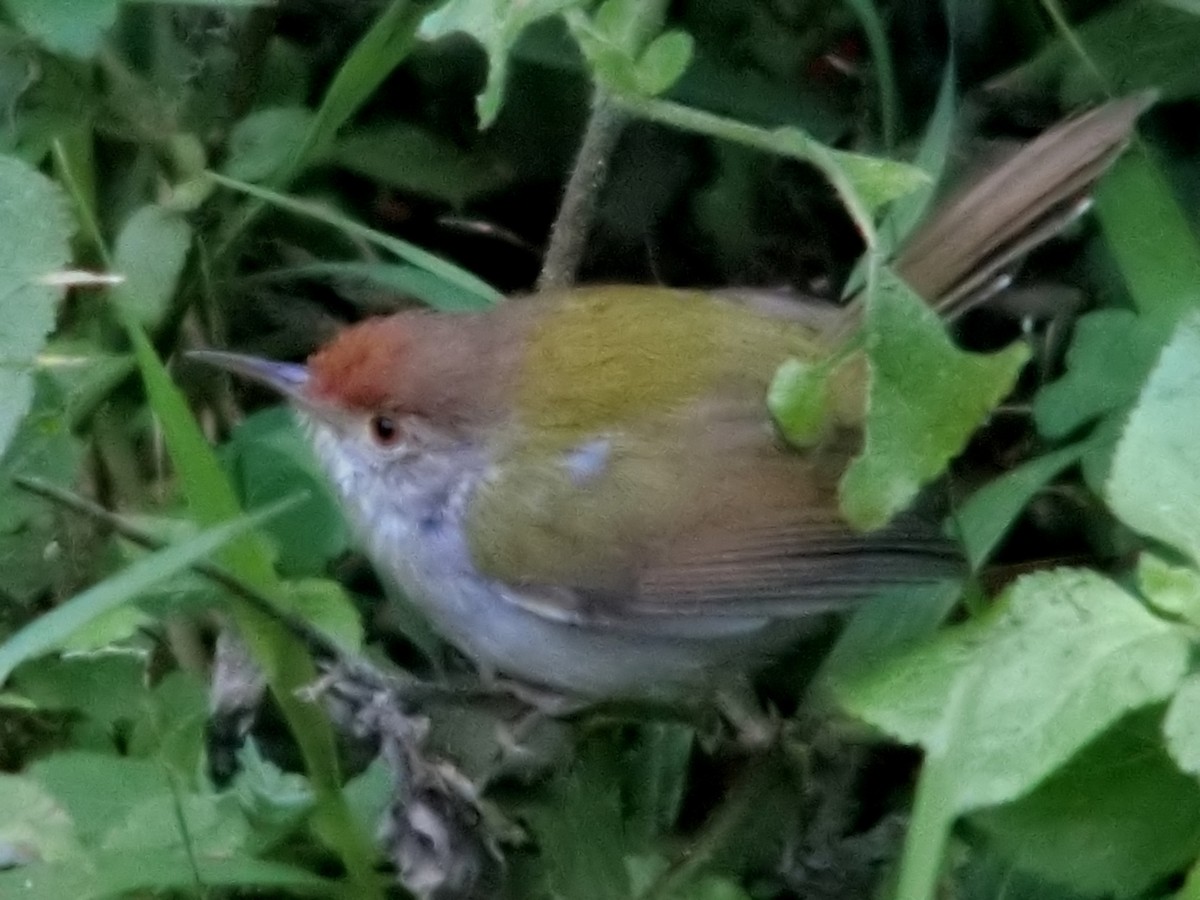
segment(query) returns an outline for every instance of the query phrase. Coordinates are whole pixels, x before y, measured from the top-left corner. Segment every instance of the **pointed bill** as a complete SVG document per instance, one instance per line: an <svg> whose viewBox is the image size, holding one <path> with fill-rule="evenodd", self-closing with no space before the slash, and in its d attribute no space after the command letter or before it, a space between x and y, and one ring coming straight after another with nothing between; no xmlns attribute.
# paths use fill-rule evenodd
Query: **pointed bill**
<svg viewBox="0 0 1200 900"><path fill-rule="evenodd" d="M307 407L312 405L306 390L309 379L308 368L300 364L281 362L248 355L216 350L193 350L186 354L188 359L210 365L249 379L274 390L286 398Z"/></svg>

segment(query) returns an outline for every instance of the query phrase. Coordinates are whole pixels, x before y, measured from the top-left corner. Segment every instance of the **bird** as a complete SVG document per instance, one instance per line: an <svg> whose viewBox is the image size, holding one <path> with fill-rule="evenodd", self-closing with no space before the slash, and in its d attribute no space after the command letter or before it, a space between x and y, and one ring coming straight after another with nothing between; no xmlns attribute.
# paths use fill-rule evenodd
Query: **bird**
<svg viewBox="0 0 1200 900"><path fill-rule="evenodd" d="M911 509L877 531L859 532L845 521L838 507L837 482L861 445L867 390L866 366L852 363L836 369L827 426L811 445L795 447L783 439L764 402L773 374L788 358L820 363L843 351L861 316L861 303L795 315L716 292L643 285L595 285L516 297L483 312L451 314L412 309L350 325L300 364L213 350L192 351L191 357L267 385L293 406L327 477L376 568L483 672L588 701L622 698L658 698L711 689L730 673L754 670L823 620L887 586L927 584L962 573L961 556L931 516ZM1109 102L1050 129L940 205L897 252L893 269L944 316L953 317L992 286L1012 262L1080 213L1092 185L1125 146L1145 96Z"/></svg>

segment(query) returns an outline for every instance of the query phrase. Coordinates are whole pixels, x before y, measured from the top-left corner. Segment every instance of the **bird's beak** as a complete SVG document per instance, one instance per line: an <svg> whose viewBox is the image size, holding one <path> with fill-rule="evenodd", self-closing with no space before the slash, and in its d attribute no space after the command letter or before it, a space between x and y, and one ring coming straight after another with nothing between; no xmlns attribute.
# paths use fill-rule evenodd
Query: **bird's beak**
<svg viewBox="0 0 1200 900"><path fill-rule="evenodd" d="M309 378L308 369L304 365L282 362L231 352L211 350L196 350L186 353L188 359L210 365L249 379L272 389L288 399L307 407L311 405L306 389Z"/></svg>

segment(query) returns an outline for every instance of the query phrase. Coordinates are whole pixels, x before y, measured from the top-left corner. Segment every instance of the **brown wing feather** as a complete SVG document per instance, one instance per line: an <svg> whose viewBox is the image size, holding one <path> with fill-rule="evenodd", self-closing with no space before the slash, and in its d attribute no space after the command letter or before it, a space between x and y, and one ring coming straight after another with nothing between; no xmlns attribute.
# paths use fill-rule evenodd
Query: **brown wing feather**
<svg viewBox="0 0 1200 900"><path fill-rule="evenodd" d="M489 552L475 554L482 570L524 590L514 593L513 600L554 619L592 624L628 625L638 620L692 617L795 617L843 607L886 586L935 580L961 571L958 555L932 522L908 515L879 533L857 534L841 521L836 504L837 476L854 449L852 441L832 439L819 449L802 454L783 447L774 439L757 402L707 404L673 420L674 435L613 436L602 482L580 483L551 475L556 458L570 457L573 448L531 455L528 446L513 455L521 464L503 464L475 501L483 507L504 497L505 509L490 512L505 528L484 542ZM644 444L655 448L649 457L640 452Z"/></svg>

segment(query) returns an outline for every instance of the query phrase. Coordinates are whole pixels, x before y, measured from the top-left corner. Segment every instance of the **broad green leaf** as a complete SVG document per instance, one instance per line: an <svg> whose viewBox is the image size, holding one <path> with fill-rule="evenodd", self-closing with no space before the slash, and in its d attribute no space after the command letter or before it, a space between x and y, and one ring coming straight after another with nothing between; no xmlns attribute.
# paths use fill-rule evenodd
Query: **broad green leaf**
<svg viewBox="0 0 1200 900"><path fill-rule="evenodd" d="M174 848L186 842L195 854L216 858L234 857L245 851L250 838L250 827L233 795L189 794L178 796L170 790L166 780L162 778L159 790L150 796L140 797L120 818L110 822L99 843L100 850L108 852L126 850L147 853Z"/></svg>
<svg viewBox="0 0 1200 900"><path fill-rule="evenodd" d="M71 711L93 722L98 727L113 733L116 726L137 716L146 693L146 659L141 652L99 654L94 656L46 657L34 660L20 667L14 674L12 680L13 687L42 710Z"/></svg>
<svg viewBox="0 0 1200 900"><path fill-rule="evenodd" d="M1058 379L1042 388L1035 399L1033 409L1035 422L1043 435L1055 439L1067 436L1083 425L1103 415L1126 407L1133 402L1161 349L1169 330L1160 323L1125 309L1101 309L1082 316L1078 321L1065 359L1065 373Z"/></svg>
<svg viewBox="0 0 1200 900"><path fill-rule="evenodd" d="M142 695L137 718L126 737L128 755L152 758L172 774L176 785L194 789L208 780L200 775L204 771L202 760L210 714L207 681L192 673L176 671L169 674Z"/></svg>
<svg viewBox="0 0 1200 900"><path fill-rule="evenodd" d="M95 846L112 827L123 820L145 798L165 793L169 788L166 772L154 761L125 758L109 753L71 751L58 753L36 761L26 769L26 775L51 795L69 813L79 840L89 846Z"/></svg>
<svg viewBox="0 0 1200 900"><path fill-rule="evenodd" d="M1180 769L1191 775L1200 777L1200 675L1191 674L1180 686L1171 700L1163 724L1163 730L1169 753Z"/></svg>
<svg viewBox="0 0 1200 900"><path fill-rule="evenodd" d="M486 150L468 150L426 129L404 122L392 122L379 126L354 130L338 139L329 156L332 163L391 187L445 201L456 209L510 183L516 174L511 163ZM233 177L241 177L232 172L226 172Z"/></svg>
<svg viewBox="0 0 1200 900"><path fill-rule="evenodd" d="M1195 779L1180 772L1164 750L1159 732L1160 710L1155 708L1127 717L1096 738L1035 790L1018 801L973 815L970 823L986 837L990 846L1022 868L1087 896L1120 897L1161 896L1143 893L1194 859L1200 840L1200 788Z"/></svg>
<svg viewBox="0 0 1200 900"><path fill-rule="evenodd" d="M926 748L926 768L934 772L948 810L953 814L1010 801L1030 791L1086 744L1127 712L1167 699L1185 674L1189 650L1187 639L1176 627L1153 616L1136 599L1102 576L1088 571L1063 569L1024 577L1008 590L988 616L944 631L932 641L834 686L847 710L904 741Z"/></svg>
<svg viewBox="0 0 1200 900"><path fill-rule="evenodd" d="M1200 312L1185 318L1164 350L1130 416L1116 450L1107 488L1111 509L1132 528L1190 554L1194 561L1200 561L1200 440L1200 331Z"/></svg>
<svg viewBox="0 0 1200 900"><path fill-rule="evenodd" d="M1144 145L1135 145L1115 163L1114 167L1099 184L1096 194L1097 215L1133 300L1143 314L1174 324L1184 313L1200 307L1200 242L1163 174L1161 166ZM1200 50L1200 33L1198 29L1193 45Z"/></svg>
<svg viewBox="0 0 1200 900"><path fill-rule="evenodd" d="M877 276L868 280L865 322L866 350L871 374L864 451L849 466L839 486L842 508L848 520L860 528L879 527L910 504L922 487L942 471L948 462L962 450L970 436L1011 388L1029 353L1024 345L1016 344L999 353L984 355L963 352L954 346L937 315L910 288L886 268L880 267Z"/></svg>
<svg viewBox="0 0 1200 900"><path fill-rule="evenodd" d="M82 2L69 2L65 0L5 0L5 5L23 30L49 50L84 60L89 59L101 48L107 31L115 24L119 7L119 0L86 0Z"/></svg>
<svg viewBox="0 0 1200 900"><path fill-rule="evenodd" d="M620 780L621 764L617 748L610 742L594 738L579 753L569 771L560 775L554 788L552 803L531 811L533 829L538 838L547 879L555 895L580 900L627 900L631 895L628 875L624 868L625 843L620 794L614 787Z"/></svg>
<svg viewBox="0 0 1200 900"><path fill-rule="evenodd" d="M976 491L963 506L954 513L952 525L955 536L961 541L972 568L978 570L984 565L1024 509L1037 493L1062 472L1079 461L1090 446L1090 442L1081 442L1037 457L1006 473Z"/></svg>
<svg viewBox="0 0 1200 900"><path fill-rule="evenodd" d="M776 372L768 389L767 405L776 425L787 442L800 449L811 447L817 442L826 429L829 411L829 367L817 366L802 360L793 358L785 361Z"/></svg>
<svg viewBox="0 0 1200 900"><path fill-rule="evenodd" d="M279 549L278 566L286 576L309 576L323 573L330 561L347 550L349 538L342 512L318 466L307 440L289 409L281 406L268 409L252 415L237 427L222 451L222 460L237 486L244 505L253 509L303 490L307 495L294 508L276 517L264 527Z"/></svg>
<svg viewBox="0 0 1200 900"><path fill-rule="evenodd" d="M0 455L5 450L32 401L34 386L31 369L55 322L56 306L63 290L41 281L60 269L70 260L69 240L74 228L65 196L55 184L27 164L12 157L0 156Z"/></svg>
<svg viewBox="0 0 1200 900"><path fill-rule="evenodd" d="M1193 625L1200 625L1200 572L1189 566L1173 565L1159 557L1149 553L1143 553L1139 559L1137 570L1138 584L1143 596L1156 609L1181 618Z"/></svg>
<svg viewBox="0 0 1200 900"><path fill-rule="evenodd" d="M488 56L488 73L486 83L475 104L481 128L487 128L494 122L503 102L511 51L524 29L537 21L582 4L582 0L452 0L425 16L417 30L421 40L434 41L453 33L464 33L478 42Z"/></svg>
<svg viewBox="0 0 1200 900"><path fill-rule="evenodd" d="M250 182L268 181L283 170L291 162L295 147L301 143L312 126L314 113L305 107L289 106L255 110L236 124L229 135L228 154L220 170L229 177Z"/></svg>
<svg viewBox="0 0 1200 900"><path fill-rule="evenodd" d="M0 645L0 683L4 682L15 667L21 663L55 649L98 616L132 600L141 591L208 556L224 544L259 525L287 507L288 503L278 503L261 511L209 529L192 539L156 552L135 563L119 573L87 590L30 623Z"/></svg>
<svg viewBox="0 0 1200 900"><path fill-rule="evenodd" d="M78 858L82 851L71 814L45 787L27 775L0 774L0 848L13 848L29 862L36 860L53 861Z"/></svg>
<svg viewBox="0 0 1200 900"><path fill-rule="evenodd" d="M270 190L230 179L215 173L210 173L211 178L222 185L258 198L287 211L326 223L352 236L375 244L414 265L477 297L482 307L503 298L500 293L475 276L457 266L407 242L364 226L328 208L306 201L280 194Z"/></svg>
<svg viewBox="0 0 1200 900"><path fill-rule="evenodd" d="M155 204L149 204L135 211L125 223L117 237L113 253L113 269L126 279L112 290L113 301L144 328L153 330L162 320L168 309L191 244L191 228L182 215Z"/></svg>

